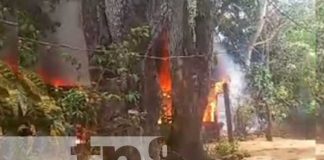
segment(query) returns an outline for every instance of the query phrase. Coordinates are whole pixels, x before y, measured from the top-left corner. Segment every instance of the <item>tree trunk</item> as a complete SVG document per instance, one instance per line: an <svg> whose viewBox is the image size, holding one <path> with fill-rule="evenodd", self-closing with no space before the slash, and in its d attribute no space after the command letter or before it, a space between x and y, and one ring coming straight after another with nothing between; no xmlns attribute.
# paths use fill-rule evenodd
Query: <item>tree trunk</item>
<svg viewBox="0 0 324 160"><path fill-rule="evenodd" d="M159 84L159 78L157 70L158 68L157 64L158 65L157 61L153 59L148 58L144 60L144 61L143 88L143 104L144 108L147 112L148 113L146 119L146 130L145 128L146 135L156 135L157 128L156 127L158 121L159 115L161 108L161 92ZM146 55L149 56L157 56L162 53L161 42L161 36L162 32L160 33L156 33L156 39L153 39L152 42L151 46L150 46Z"/></svg>
<svg viewBox="0 0 324 160"><path fill-rule="evenodd" d="M193 44L188 23L188 18L187 1L183 0L176 0L171 5L176 12L172 14L171 31L171 47L172 55L180 56L189 55L201 55L193 58L180 58L172 60L172 65L173 75L172 79L173 85L173 105L175 110L171 134L169 141L172 149L181 155L187 160L201 160L204 158L202 144L200 137L200 133L201 129L204 110L207 104L208 91L209 87L209 69L208 56L210 55L212 46L211 47L212 32L210 20L210 4L209 0L199 0L197 6L198 14L196 18L196 45L197 51L192 50L190 45Z"/></svg>
<svg viewBox="0 0 324 160"><path fill-rule="evenodd" d="M273 140L272 135L272 120L271 111L268 104L267 106L266 104L266 109L267 125L265 134L267 141L271 141Z"/></svg>
<svg viewBox="0 0 324 160"><path fill-rule="evenodd" d="M267 104L265 108L266 108L266 111L267 125L265 134L267 141L271 141L273 140L272 135L272 118L270 106ZM266 61L265 61L267 69L271 69L269 68L270 62L270 45L269 43L271 42L266 42L265 47Z"/></svg>
<svg viewBox="0 0 324 160"><path fill-rule="evenodd" d="M230 102L229 91L229 87L227 83L225 83L223 84L224 100L226 116L227 126L228 138L229 142L233 143L232 142L234 141L233 134L233 128L232 124L233 126L232 119L232 113L231 113L232 111L230 105L231 105Z"/></svg>
<svg viewBox="0 0 324 160"><path fill-rule="evenodd" d="M121 42L124 40L127 35L127 34L131 28L137 26L145 24L147 19L146 19L145 15L147 6L147 2L143 0L104 0L105 2L105 7L106 11L105 12L111 37L112 41L116 43Z"/></svg>
<svg viewBox="0 0 324 160"><path fill-rule="evenodd" d="M268 5L268 1L266 0L260 0L264 2L262 3L261 3L260 14L259 22L258 23L256 27L258 27L257 28L256 32L252 35L249 46L248 45L247 53L245 61L246 66L249 67L251 62L252 53L254 49L256 43L258 39L261 34L265 23Z"/></svg>
<svg viewBox="0 0 324 160"><path fill-rule="evenodd" d="M162 101L161 100L162 96L161 95L161 90L159 82L159 75L158 71L160 60L153 59L149 58L144 59L144 64L142 77L143 81L143 88L142 92L143 96L142 103L143 109L147 111L148 115L147 113L145 128L145 135L159 135L157 126L158 120L160 116L161 106ZM167 17L164 16L166 11L162 11L162 6L165 6L167 2L159 0L150 0L147 6L147 13L149 16L147 20L150 25L152 29L152 39L147 51L145 55L148 56L161 57L163 50L163 42L162 35L167 34Z"/></svg>
<svg viewBox="0 0 324 160"><path fill-rule="evenodd" d="M129 26L125 23L125 19L127 15L127 13L129 9L127 6L127 0L105 0L106 14L106 15L108 22L109 29L111 32L112 41L117 43L120 42L124 39L127 29L126 27Z"/></svg>
<svg viewBox="0 0 324 160"><path fill-rule="evenodd" d="M100 45L102 41L106 41L107 43L106 44L110 43L109 32L108 27L106 27L107 23L105 20L104 8L103 7L104 0L82 0L82 19L83 25L82 23L84 34L85 40L87 45L87 49L92 50L96 49L97 45ZM92 51L87 54L92 54Z"/></svg>
<svg viewBox="0 0 324 160"><path fill-rule="evenodd" d="M47 82L53 85L66 86L73 86L78 85L85 86L89 86L90 84L89 65L87 52L87 48L82 25L82 1L76 0L61 0L56 6L54 12L48 11L51 19L56 22L61 23L54 33L48 33L48 36L43 40L47 41L60 44L59 46L57 45L52 46L52 45L44 47L41 54L41 69L43 72L41 73ZM61 54L67 54L69 57L64 56Z"/></svg>

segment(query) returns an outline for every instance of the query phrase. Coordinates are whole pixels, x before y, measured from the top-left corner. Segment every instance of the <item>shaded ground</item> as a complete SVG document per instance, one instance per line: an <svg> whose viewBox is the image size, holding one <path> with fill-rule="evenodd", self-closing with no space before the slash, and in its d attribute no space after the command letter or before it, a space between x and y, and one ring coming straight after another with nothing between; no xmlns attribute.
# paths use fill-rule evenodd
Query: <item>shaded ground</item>
<svg viewBox="0 0 324 160"><path fill-rule="evenodd" d="M263 138L258 138L250 141L240 142L240 148L246 150L253 156L245 160L307 160L324 159L324 144L316 146L316 140L296 140L292 139L274 138L274 142L268 142ZM315 151L317 156L315 158ZM321 158L320 155L323 155Z"/></svg>

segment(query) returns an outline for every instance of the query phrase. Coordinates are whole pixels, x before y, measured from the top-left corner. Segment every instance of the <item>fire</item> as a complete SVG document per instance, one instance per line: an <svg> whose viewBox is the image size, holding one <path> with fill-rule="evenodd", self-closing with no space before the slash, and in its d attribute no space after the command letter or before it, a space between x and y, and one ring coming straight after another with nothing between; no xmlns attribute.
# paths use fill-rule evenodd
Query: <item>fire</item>
<svg viewBox="0 0 324 160"><path fill-rule="evenodd" d="M163 59L165 60L161 60L159 71L159 77L161 89L163 92L164 93L170 93L172 89L171 76L170 64L170 60L168 59ZM170 56L169 47L168 37L166 32L164 32L162 39L162 57L165 58Z"/></svg>
<svg viewBox="0 0 324 160"><path fill-rule="evenodd" d="M39 68L38 73L42 79L43 79L45 83L49 84L57 88L60 87L64 86L67 87L76 87L76 84L73 83L67 80L66 80L59 76L55 76L47 73L41 69L40 70Z"/></svg>
<svg viewBox="0 0 324 160"><path fill-rule="evenodd" d="M6 57L5 56L4 61L11 69L14 73L18 73L19 72L18 61L16 58L12 57Z"/></svg>
<svg viewBox="0 0 324 160"><path fill-rule="evenodd" d="M166 118L169 120L171 119L172 115L172 97L171 99L172 85L171 73L170 64L170 60L168 59L164 59L160 61L159 70L158 69L159 78L160 88L162 92L162 110L164 118ZM162 36L161 52L162 52L161 55L163 58L169 57L170 56L169 45L168 36L167 32L163 32ZM158 123L160 123L161 124L163 120L160 119Z"/></svg>
<svg viewBox="0 0 324 160"><path fill-rule="evenodd" d="M38 69L37 74L42 78L44 82L51 85L55 87L63 87L61 86L67 87L65 86L72 87L76 87L76 84L64 79L60 76L58 75L54 75L41 68L42 69ZM15 54L16 51L8 49L1 52L5 53L0 57L3 62L18 76L22 76L19 74L21 74L19 70L19 59L18 54Z"/></svg>
<svg viewBox="0 0 324 160"><path fill-rule="evenodd" d="M221 81L214 84L212 89L210 90L208 98L208 105L206 107L203 118L203 122L217 122L217 119L215 119L215 112L217 112L217 99L218 95L223 93L223 84L229 82L229 78L226 78Z"/></svg>

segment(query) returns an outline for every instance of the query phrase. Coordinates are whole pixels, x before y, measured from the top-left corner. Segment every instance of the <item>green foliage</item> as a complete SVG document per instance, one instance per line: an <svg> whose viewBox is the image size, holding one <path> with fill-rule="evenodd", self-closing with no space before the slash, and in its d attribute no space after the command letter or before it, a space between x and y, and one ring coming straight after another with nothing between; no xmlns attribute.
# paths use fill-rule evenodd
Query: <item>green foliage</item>
<svg viewBox="0 0 324 160"><path fill-rule="evenodd" d="M40 34L40 32L36 27L34 24L33 19L29 17L26 13L20 12L19 13L18 24L20 25L18 26L19 32L19 36L22 37L29 38L36 41L22 40L20 40L19 50L20 54L20 65L24 67L30 67L36 63L37 61L37 57L36 52L38 48L38 43L36 42L39 38Z"/></svg>
<svg viewBox="0 0 324 160"><path fill-rule="evenodd" d="M257 109L257 110L261 112L265 112L265 108L266 106L270 106L273 104L275 91L274 85L272 80L272 76L268 68L265 66L261 64L253 64L250 69L246 76L249 81L248 85L251 96L253 103Z"/></svg>
<svg viewBox="0 0 324 160"><path fill-rule="evenodd" d="M247 157L250 157L250 155L248 152L239 149L239 145L237 141L231 143L224 139L223 139L209 149L209 153L210 157L216 157L222 160L241 160Z"/></svg>
<svg viewBox="0 0 324 160"><path fill-rule="evenodd" d="M17 27L18 31L18 36L20 37L19 44L19 51L20 65L26 68L32 67L37 61L37 57L36 52L39 45L38 41L41 35L44 35L45 31L54 31L56 26L58 26L58 23L52 21L44 10L40 7L45 4L49 4L52 9L59 0L45 1L26 1L22 0L14 1L0 1L0 19L5 20L14 21L11 19L16 19L15 22L17 22L18 26L11 26L13 27ZM6 31L1 22L0 25L0 34L3 35ZM0 47L4 39L0 36Z"/></svg>
<svg viewBox="0 0 324 160"><path fill-rule="evenodd" d="M272 74L272 78L274 83L276 103L277 108L284 109L283 114L289 115L294 107L310 116L314 116L317 105L315 100L318 96L315 91L320 81L315 77L317 76L316 69L316 31L315 33L317 27L315 22L315 18L312 11L314 10L313 6L309 3L304 2L302 3L297 2L291 5L284 5L281 7L287 8L289 15L299 24L292 23L288 25L283 29L282 34L279 34L277 41L273 43L273 48L270 59L270 70Z"/></svg>
<svg viewBox="0 0 324 160"><path fill-rule="evenodd" d="M248 130L255 126L255 117L258 115L256 115L254 106L250 103L252 102L244 102L244 104L238 106L236 110L234 118L235 128L235 134L240 138L245 139L248 134Z"/></svg>
<svg viewBox="0 0 324 160"><path fill-rule="evenodd" d="M256 24L259 20L259 9L262 7L260 2L257 0L241 0L237 1L231 0L225 0L220 3L215 1L215 7L213 7L213 20L216 25L217 31L225 37L225 39L221 41L225 46L228 53L234 55L235 61L240 62L243 60L241 54L242 49L249 45L250 41L250 37L256 30Z"/></svg>
<svg viewBox="0 0 324 160"><path fill-rule="evenodd" d="M1 92L0 99L0 112L1 126L5 132L15 134L17 130L20 125L25 123L29 124L33 124L37 126L47 127L51 128L53 134L58 135L64 134L65 130L63 123L62 111L60 107L56 105L55 101L47 92L44 87L45 85L40 83L40 82L33 73L23 70L22 69L21 74L17 75L12 72L6 65L1 62L0 65L0 74L1 72L0 81L2 82L0 88Z"/></svg>
<svg viewBox="0 0 324 160"><path fill-rule="evenodd" d="M316 15L317 21L317 29L318 33L316 39L317 37L317 44L316 49L317 53L316 62L317 62L316 69L316 76L317 82L315 86L314 88L313 86L314 92L315 96L316 94L316 99L318 103L321 107L324 105L324 64L323 66L324 60L324 35L323 37L324 30L323 25L324 27L324 2L322 1L318 1L316 5L317 6L316 11L317 9L317 17Z"/></svg>
<svg viewBox="0 0 324 160"><path fill-rule="evenodd" d="M81 124L88 127L91 127L97 124L97 116L98 110L102 103L104 96L95 91L76 88L67 90L54 89L54 91L49 92L50 88L43 83L43 82L35 73L24 70L23 69L21 75L15 75L6 65L1 63L0 68L0 82L2 82L0 86L0 111L1 127L7 132L15 133L20 125L24 123L35 125L38 130L43 130L43 132L49 132L53 135L66 135L73 129L74 124Z"/></svg>
<svg viewBox="0 0 324 160"><path fill-rule="evenodd" d="M112 44L107 47L101 46L90 60L92 64L101 68L101 72L99 78L96 83L99 85L106 78L112 79L122 85L118 91L105 91L104 95L106 99L115 101L124 102L128 105L139 106L140 95L138 92L138 87L139 77L137 74L140 69L140 63L143 54L146 48L151 37L150 32L150 28L147 26L141 26L143 27L132 28L129 35L123 42L116 44Z"/></svg>
<svg viewBox="0 0 324 160"><path fill-rule="evenodd" d="M97 105L93 106L92 105L88 96L89 96L86 92L78 89L71 89L69 90L64 92L62 97L59 100L64 113L64 115L67 121L72 124L82 124L86 126L92 125L96 124L96 119L93 117L96 117L97 113L98 106Z"/></svg>
<svg viewBox="0 0 324 160"><path fill-rule="evenodd" d="M312 88L314 94L316 99L317 105L316 120L319 122L323 120L324 118L324 90L324 64L323 66L324 60L324 34L323 36L324 30L324 5L324 1L321 0L316 2L316 8L317 30L318 34L316 35L317 41L316 52L317 50L316 63L317 63L316 68L316 82ZM318 122L318 126L322 127Z"/></svg>
<svg viewBox="0 0 324 160"><path fill-rule="evenodd" d="M315 91L320 81L317 80L318 73L316 73L316 36L315 31L317 27L315 21L313 13L313 5L308 2L293 2L288 5L283 2L275 4L288 15L279 15L277 19L272 19L275 21L285 20L287 22L269 45L269 62L261 59L259 61L260 64L254 64L247 74L248 88L251 94L252 103L257 109L262 111L266 105L270 107L275 119L285 118L296 110L296 109L310 116L314 116L317 105L315 100L317 96ZM261 52L265 49L266 46L258 46L257 50ZM271 25L277 23L275 22L267 22ZM269 34L266 29L263 34ZM265 52L263 56L268 56Z"/></svg>
<svg viewBox="0 0 324 160"><path fill-rule="evenodd" d="M232 143L227 142L229 141L223 140L219 142L216 146L216 148L215 148L217 153L222 157L233 154L234 153L238 151L239 147L237 143L238 142Z"/></svg>
<svg viewBox="0 0 324 160"><path fill-rule="evenodd" d="M124 41L118 44L112 44L108 47L101 46L98 48L98 52L95 53L93 58L91 59L92 63L101 67L109 70L110 74L114 77L119 76L123 73L127 73L130 74L135 72L134 70L139 62L141 54L139 52L144 50L150 38L150 28L147 26L140 27L131 29L131 32L128 38Z"/></svg>
<svg viewBox="0 0 324 160"><path fill-rule="evenodd" d="M44 84L35 73L25 70L30 69L37 63L39 57L37 53L39 45L38 39L44 35L45 31L55 31L55 27L59 24L51 21L47 14L43 11L41 7L47 1L22 1L18 4L7 2L0 2L0 19L6 19L8 14L18 20L19 51L20 64L22 73L18 76L11 72L9 68L3 64L0 65L0 96L0 103L1 107L0 112L1 125L5 131L11 125L15 131L19 125L25 121L36 126L36 128L51 128L52 135L58 135L67 134L72 129L74 124L81 124L87 127L92 127L97 124L97 115L99 107L101 107L103 101L121 101L131 105L139 105L140 94L136 90L136 88L128 89L123 89L122 93L108 92L101 93L96 90L75 88L66 90L62 89L52 88ZM123 83L128 83L130 78L135 85L140 78L136 75L140 57L150 38L150 28L146 26L131 29L129 37L123 42L118 44L112 44L107 47L103 46L98 47L94 57L91 60L94 64L104 69L103 74L116 78ZM127 122L137 123L134 116L130 115L121 120L127 119ZM71 63L78 66L78 62L66 55L66 59L71 61ZM0 24L0 35L6 32L1 22ZM57 1L50 1L49 5L54 8ZM0 45L2 44L2 37L0 36ZM22 109L22 113L18 112Z"/></svg>
<svg viewBox="0 0 324 160"><path fill-rule="evenodd" d="M140 94L137 92L129 92L129 93L125 95L125 99L127 103L131 104L135 104L138 105L139 103L140 98Z"/></svg>

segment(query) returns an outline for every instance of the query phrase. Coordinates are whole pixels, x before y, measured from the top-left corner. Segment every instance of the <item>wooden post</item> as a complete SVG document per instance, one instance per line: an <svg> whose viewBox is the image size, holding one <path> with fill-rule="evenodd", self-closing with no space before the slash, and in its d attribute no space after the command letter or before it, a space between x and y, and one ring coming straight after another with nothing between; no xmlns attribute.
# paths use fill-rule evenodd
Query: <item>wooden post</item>
<svg viewBox="0 0 324 160"><path fill-rule="evenodd" d="M229 89L228 84L225 82L223 85L224 100L225 108L226 117L227 125L228 138L229 142L233 142L233 135L232 118L230 104Z"/></svg>
<svg viewBox="0 0 324 160"><path fill-rule="evenodd" d="M266 104L266 110L267 126L265 134L266 136L267 141L273 141L272 132L272 122L271 111L268 104L267 106Z"/></svg>

